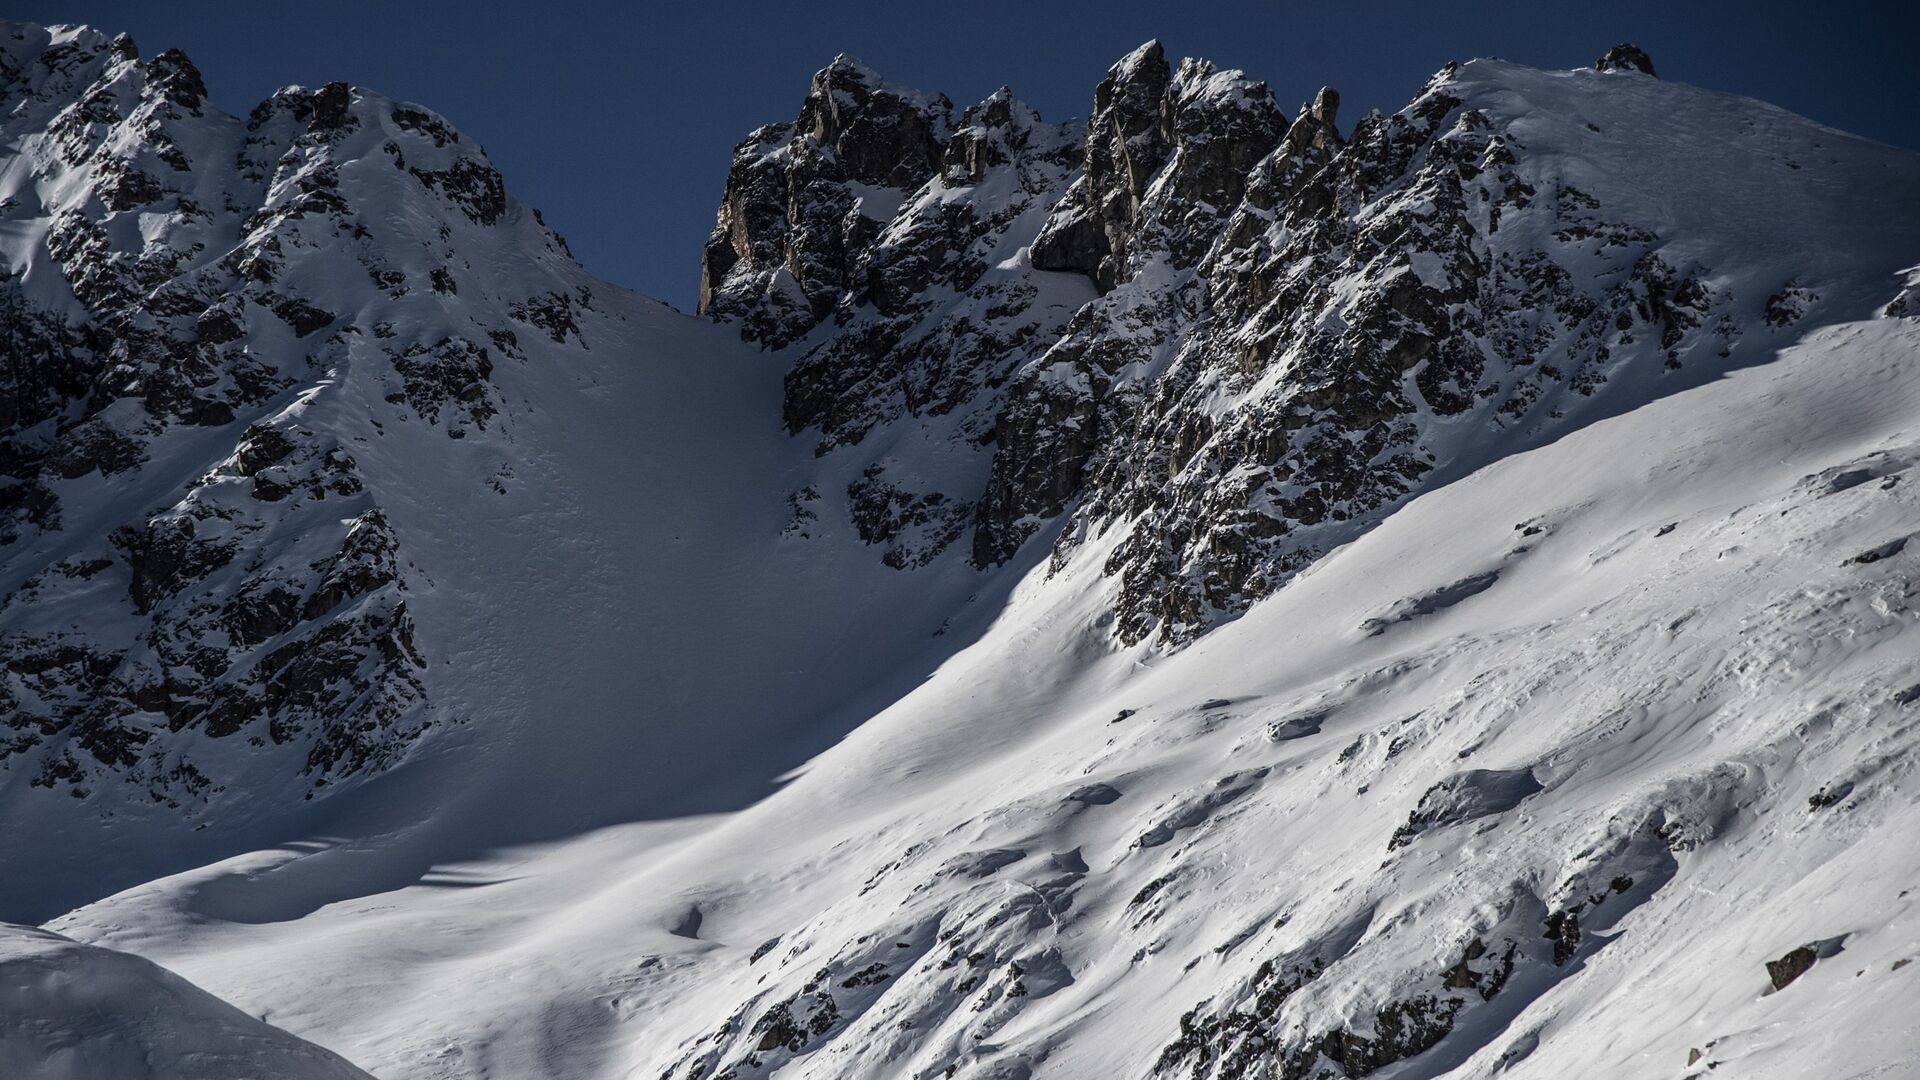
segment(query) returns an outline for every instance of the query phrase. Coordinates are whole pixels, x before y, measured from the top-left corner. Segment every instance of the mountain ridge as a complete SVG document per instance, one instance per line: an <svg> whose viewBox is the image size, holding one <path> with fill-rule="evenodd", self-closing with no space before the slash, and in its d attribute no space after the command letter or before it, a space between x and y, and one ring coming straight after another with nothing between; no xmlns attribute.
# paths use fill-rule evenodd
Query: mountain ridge
<svg viewBox="0 0 1920 1080"><path fill-rule="evenodd" d="M10 538L0 547L1 807L1 914L160 962L281 1027L386 1076L1460 1077L1693 1070L1692 1057L1768 1075L1864 1075L1905 1051L1898 987L1911 952L1911 637L1913 304L1920 160L1747 100L1662 81L1625 45L1578 73L1480 61L1443 68L1406 109L1341 126L1331 87L1289 115L1258 79L1144 44L1107 73L1084 127L1047 123L1005 89L962 111L841 56L816 76L793 121L760 128L736 149L691 318L591 278L467 139L430 111L339 84L279 91L244 121L216 113L188 60L80 29L0 29L0 222L16 411L0 418Z"/></svg>

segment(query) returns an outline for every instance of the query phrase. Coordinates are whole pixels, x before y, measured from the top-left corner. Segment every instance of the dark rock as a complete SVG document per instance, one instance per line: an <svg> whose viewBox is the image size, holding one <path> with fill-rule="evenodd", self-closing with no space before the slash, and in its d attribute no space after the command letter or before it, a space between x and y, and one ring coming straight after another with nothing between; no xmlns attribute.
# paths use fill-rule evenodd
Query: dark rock
<svg viewBox="0 0 1920 1080"><path fill-rule="evenodd" d="M1529 768L1509 770L1469 770L1436 783L1424 793L1405 824L1395 831L1388 844L1389 851L1406 845L1426 831L1511 810L1532 795L1544 789Z"/></svg>
<svg viewBox="0 0 1920 1080"><path fill-rule="evenodd" d="M881 983L890 978L886 963L876 962L844 978L840 984L843 988L857 988Z"/></svg>
<svg viewBox="0 0 1920 1080"><path fill-rule="evenodd" d="M235 466L240 475L252 478L267 467L285 459L294 451L296 443L286 431L264 424L249 425L235 454Z"/></svg>
<svg viewBox="0 0 1920 1080"><path fill-rule="evenodd" d="M331 82L312 94L310 128L312 132L329 134L342 131L352 124L350 87L345 82Z"/></svg>
<svg viewBox="0 0 1920 1080"><path fill-rule="evenodd" d="M398 579L397 540L382 511L368 510L355 519L340 549L325 565L324 576L305 602L301 614L304 619L317 619L345 601L370 594Z"/></svg>
<svg viewBox="0 0 1920 1080"><path fill-rule="evenodd" d="M743 335L776 348L798 338L858 287L849 256L877 237L879 223L859 210L848 182L907 192L940 171L944 143L952 124L949 101L890 86L859 62L843 55L818 74L795 122L761 128L736 148L715 228L704 251L698 312L741 321Z"/></svg>
<svg viewBox="0 0 1920 1080"><path fill-rule="evenodd" d="M276 315L293 328L296 337L305 337L331 324L336 317L333 313L322 310L296 298L286 298L275 305L272 309Z"/></svg>
<svg viewBox="0 0 1920 1080"><path fill-rule="evenodd" d="M1813 967L1818 958L1816 950L1813 946L1802 946L1789 952L1777 960L1767 962L1766 967L1770 982L1776 991L1783 989Z"/></svg>
<svg viewBox="0 0 1920 1080"><path fill-rule="evenodd" d="M408 172L424 186L435 191L462 211L470 220L483 225L493 225L505 214L508 205L503 178L488 164L463 156L446 169L431 171L411 167Z"/></svg>
<svg viewBox="0 0 1920 1080"><path fill-rule="evenodd" d="M1070 189L1032 245L1032 264L1038 269L1084 272L1105 292L1129 275L1128 245L1146 186L1173 149L1163 123L1163 107L1172 75L1159 41L1150 41L1113 66L1096 89L1093 115L1089 118L1082 177Z"/></svg>
<svg viewBox="0 0 1920 1080"><path fill-rule="evenodd" d="M512 306L509 312L512 318L541 329L554 342L564 344L570 335L579 339L579 328L574 316L575 302L572 296L558 292L552 292L533 297ZM507 332L509 341L512 342L511 332Z"/></svg>
<svg viewBox="0 0 1920 1080"><path fill-rule="evenodd" d="M129 594L137 611L144 614L185 585L231 562L239 548L233 540L204 541L197 538L195 520L190 516L154 518L141 530L126 528L116 534L115 541L126 552L132 572Z"/></svg>
<svg viewBox="0 0 1920 1080"><path fill-rule="evenodd" d="M431 422L442 422L444 413L457 413L481 427L497 411L483 385L491 378L493 367L487 348L461 338L448 337L432 344L415 342L399 350L388 350L387 354L403 382L404 392L394 398L408 404L419 416ZM479 384L480 393L467 392Z"/></svg>
<svg viewBox="0 0 1920 1080"><path fill-rule="evenodd" d="M1899 537L1876 546L1853 556L1843 561L1842 566L1871 564L1901 554L1905 549L1910 537Z"/></svg>
<svg viewBox="0 0 1920 1080"><path fill-rule="evenodd" d="M1580 904L1551 914L1547 917L1545 936L1553 942L1553 963L1557 966L1563 965L1577 953L1581 938L1579 920Z"/></svg>
<svg viewBox="0 0 1920 1080"><path fill-rule="evenodd" d="M459 143L460 134L438 116L424 110L410 106L396 106L389 114L395 125L405 131L414 133L431 140L436 148Z"/></svg>
<svg viewBox="0 0 1920 1080"><path fill-rule="evenodd" d="M206 307L195 321L196 336L202 341L212 345L225 344L239 339L244 335L243 306L237 298L231 297Z"/></svg>
<svg viewBox="0 0 1920 1080"><path fill-rule="evenodd" d="M147 65L147 77L149 86L156 90L167 100L197 115L207 97L207 91L200 72L182 51L170 47L156 56Z"/></svg>
<svg viewBox="0 0 1920 1080"><path fill-rule="evenodd" d="M870 468L847 488L851 518L863 543L888 545L881 561L895 570L927 565L963 533L971 517L972 508L964 503L956 503L938 491L916 493L883 479L884 468L877 465Z"/></svg>
<svg viewBox="0 0 1920 1080"><path fill-rule="evenodd" d="M1815 811L1837 805L1849 797L1855 788L1851 781L1842 780L1823 787L1808 799L1809 811Z"/></svg>
<svg viewBox="0 0 1920 1080"><path fill-rule="evenodd" d="M1657 77L1652 62L1645 52L1632 44L1622 43L1611 48L1595 62L1594 69L1602 71L1634 71Z"/></svg>
<svg viewBox="0 0 1920 1080"><path fill-rule="evenodd" d="M145 446L140 441L119 432L98 421L91 421L76 428L60 441L48 460L48 465L55 474L65 479L74 479L96 471L108 476L134 469L146 460Z"/></svg>

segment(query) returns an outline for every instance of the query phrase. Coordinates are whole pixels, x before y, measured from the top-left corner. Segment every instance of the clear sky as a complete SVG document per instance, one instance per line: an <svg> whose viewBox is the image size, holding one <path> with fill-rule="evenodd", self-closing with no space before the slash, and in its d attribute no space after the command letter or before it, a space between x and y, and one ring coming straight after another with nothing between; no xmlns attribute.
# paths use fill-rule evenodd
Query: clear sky
<svg viewBox="0 0 1920 1080"><path fill-rule="evenodd" d="M1648 51L1662 77L1759 97L1837 127L1901 146L1920 149L1920 0L1838 3L1542 2L1314 3L1184 0L1055 3L1048 0L790 0L786 2L551 0L547 3L229 0L11 0L7 18L84 23L134 34L144 56L179 46L201 67L216 104L241 115L279 86L345 80L434 108L484 145L517 197L539 208L594 273L689 309L693 303L701 245L711 227L731 148L754 126L794 116L812 73L841 51L859 56L891 80L946 93L962 108L1004 84L1052 120L1083 116L1105 68L1140 42L1157 36L1172 56L1196 55L1267 80L1289 109L1324 84L1342 91L1342 128L1367 109L1396 110L1445 61L1491 55L1543 67L1584 66L1617 41L1632 41Z"/></svg>

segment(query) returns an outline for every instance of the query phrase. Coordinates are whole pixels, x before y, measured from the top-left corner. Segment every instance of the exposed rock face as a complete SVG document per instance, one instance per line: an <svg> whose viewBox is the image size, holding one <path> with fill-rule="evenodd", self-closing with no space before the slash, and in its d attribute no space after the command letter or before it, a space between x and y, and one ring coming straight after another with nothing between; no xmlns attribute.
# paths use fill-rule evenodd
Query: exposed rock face
<svg viewBox="0 0 1920 1080"><path fill-rule="evenodd" d="M1122 59L1096 89L1094 112L1088 123L1083 170L1033 245L1033 261L1038 269L1075 271L1092 277L1104 292L1129 275L1127 248L1133 222L1150 179L1167 158L1169 148L1161 112L1171 75L1160 43L1154 40Z"/></svg>
<svg viewBox="0 0 1920 1080"><path fill-rule="evenodd" d="M1118 322L1136 326L1142 339L1164 340L1179 308L1158 279L1092 309L1093 290L1129 285L1144 271L1192 277L1227 210L1239 201L1249 169L1272 152L1288 127L1264 85L1193 60L1172 71L1155 43L1116 64L1098 93L1098 111L1078 140L1071 128L1047 124L1003 89L952 122L937 172L900 196L883 224L860 225L878 204L872 187L903 183L918 167L850 181L822 158L817 130L824 87L857 80L865 91L846 100L894 119L843 133L834 156L901 161L900 133L923 128L901 117L902 103L945 102L888 86L844 59L818 74L799 121L761 130L739 149L707 259L702 310L738 320L744 334L796 354L787 379L786 420L792 431L818 430L822 455L863 443L883 425L912 444L956 447L938 476L911 463L930 456L895 444L858 449L862 491L877 464L908 501L939 501L953 523L972 516L976 562L998 563L1076 494L1095 431L1083 396L1051 403L1059 374L1037 366L1051 348L1109 374L1140 350L1103 340ZM966 532L944 526L906 552L888 547L889 564L922 564ZM781 290L830 246L841 261L811 274L805 306ZM826 247L793 244L824 233L796 228L795 222L829 219L847 224ZM862 538L891 544L872 512L854 510ZM1009 448L989 464L974 448L988 441ZM879 140L885 151L853 147L854 139ZM753 237L780 238L761 249Z"/></svg>
<svg viewBox="0 0 1920 1080"><path fill-rule="evenodd" d="M1192 59L1173 66L1152 42L1115 64L1098 88L1070 184L1027 182L998 215L986 210L989 186L978 135L955 134L942 175L929 177L867 246L851 242L865 226L834 232L838 263L806 271L805 304L767 284L828 250L787 245L730 261L708 310L774 346L791 340L786 422L794 431L817 431L821 455L843 451L897 474L904 491L972 507L971 561L982 568L1009 561L1040 529L1069 516L1052 556L1057 568L1096 538L1116 588L1114 629L1121 641L1176 644L1237 613L1484 446L1550 429L1614 382L1723 363L1746 335L1730 271L1670 246L1666 223L1589 189L1588 176L1531 143L1589 140L1591 131L1519 133L1520 113L1495 103L1510 66L1489 61L1445 68L1398 114L1365 117L1343 138L1336 91L1324 89L1288 123L1263 84ZM818 186L798 202L794 168L820 145L800 130L839 66L821 73L800 124L764 130L743 146L715 236L731 254L752 250L727 237L790 236L807 216L847 223L858 185ZM905 450L846 451L892 419L960 416L941 436L993 447L988 466L923 476ZM1001 288L937 238L984 236L977 223L1038 210L1046 216ZM889 158L917 164L879 179L909 183L922 156L900 150L910 92L866 90L895 120L876 129ZM1819 291L1781 272L1766 328L1787 330L1820 300ZM1057 274L1084 275L1099 295L1033 319ZM1652 73L1644 53L1622 45L1597 66ZM977 131L1012 104L989 102L968 113L962 129ZM976 183L965 201L950 196L960 166ZM981 301L972 307L934 300L950 289ZM738 231L756 213L773 224L759 233ZM1001 232L1002 255L1022 234ZM1594 82L1580 92L1628 91Z"/></svg>
<svg viewBox="0 0 1920 1080"><path fill-rule="evenodd" d="M1611 48L1594 63L1597 71L1634 71L1657 77L1652 62L1645 52L1630 43L1622 43Z"/></svg>
<svg viewBox="0 0 1920 1080"><path fill-rule="evenodd" d="M1213 241L1219 211L1239 200L1248 171L1274 147L1288 127L1264 84L1247 81L1238 71L1221 72L1205 61L1187 60L1171 75L1159 42L1152 42L1120 61L1096 90L1094 113L1088 124L1082 171L1044 227L1033 248L1033 264L1040 269L1069 270L1089 275L1104 293L1132 279L1146 263L1162 258L1181 269L1193 266Z"/></svg>
<svg viewBox="0 0 1920 1080"><path fill-rule="evenodd" d="M718 222L704 252L699 311L742 319L744 334L775 348L792 342L864 285L855 265L902 197L938 171L952 123L949 102L886 84L858 61L844 55L817 75L797 120L759 129L736 149Z"/></svg>
<svg viewBox="0 0 1920 1080"><path fill-rule="evenodd" d="M1057 337L1060 316L1036 311L1037 288L1024 272L1002 266L1031 235L1030 212L1056 196L1068 170L1066 136L1003 90L965 112L944 152L942 171L909 197L867 247L852 255L853 275L860 288L840 299L826 333L810 338L786 379L785 419L790 431L820 430L820 452L861 441L874 428L899 417L947 414L967 403L986 384L1005 380L1012 361Z"/></svg>
<svg viewBox="0 0 1920 1080"><path fill-rule="evenodd" d="M1151 380L1124 380L1096 402L1104 424L1123 432L1082 469L1081 510L1092 530L1126 529L1106 568L1121 579L1118 630L1124 640L1185 638L1269 592L1351 530L1409 494L1446 460L1431 441L1432 425L1472 416L1488 435L1538 413L1543 398L1594 392L1619 365L1637 354L1668 367L1692 350L1723 353L1726 300L1661 260L1653 232L1608 220L1598 202L1570 184L1524 167L1521 147L1484 112L1464 105L1451 69L1439 75L1413 104L1392 118L1368 117L1343 146L1329 123L1335 98L1324 94L1256 173L1198 273L1194 316Z"/></svg>
<svg viewBox="0 0 1920 1080"><path fill-rule="evenodd" d="M579 317L590 300L587 279L533 215L511 201L481 150L432 113L341 84L280 90L242 122L210 107L200 73L176 50L142 61L133 45L83 28L0 27L0 154L11 161L0 202L13 274L0 284L0 678L0 785L32 785L83 797L125 779L156 802L198 813L241 768L223 741L254 744L298 792L370 774L399 760L432 721L408 594L422 584L362 457L397 424L457 438L490 436L501 404L490 379L498 357L518 356L512 321L553 329L552 311ZM468 267L496 256L544 292L503 292ZM349 369L364 376L372 407L343 399Z"/></svg>
<svg viewBox="0 0 1920 1080"><path fill-rule="evenodd" d="M883 547L888 566L920 566L947 549L969 529L985 463L976 447L992 437L1000 389L1024 363L1058 338L1066 318L1092 293L1078 281L1034 274L1024 255L1047 212L1062 196L1080 152L1072 130L1048 123L1004 89L953 117L947 100L884 84L875 73L844 57L819 73L796 121L760 130L737 150L726 196L705 260L702 311L739 319L743 334L795 357L786 377L785 422L791 432L814 432L817 454L841 450L853 459L850 478L824 477L818 487L845 490L847 515L861 541ZM959 448L942 467L928 468L929 454L900 445Z"/></svg>
<svg viewBox="0 0 1920 1080"><path fill-rule="evenodd" d="M1818 961L1837 955L1843 950L1845 939L1843 935L1809 943L1795 948L1777 959L1766 962L1765 967L1771 985L1774 991L1784 990L1813 968Z"/></svg>

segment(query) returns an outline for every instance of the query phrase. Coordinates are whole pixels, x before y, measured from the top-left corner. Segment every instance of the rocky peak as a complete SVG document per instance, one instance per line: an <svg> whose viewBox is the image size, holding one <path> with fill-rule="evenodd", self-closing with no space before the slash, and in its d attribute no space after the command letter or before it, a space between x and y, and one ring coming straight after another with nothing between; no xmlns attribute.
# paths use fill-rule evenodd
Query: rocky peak
<svg viewBox="0 0 1920 1080"><path fill-rule="evenodd" d="M1158 40L1146 43L1114 65L1096 89L1094 111L1088 121L1082 173L1033 245L1032 262L1039 269L1086 273L1104 291L1128 277L1126 250L1135 218L1149 182L1171 151L1164 116L1166 92L1173 77Z"/></svg>
<svg viewBox="0 0 1920 1080"><path fill-rule="evenodd" d="M147 64L147 77L150 85L171 102L198 115L207 93L201 74L185 53L175 47L157 55Z"/></svg>
<svg viewBox="0 0 1920 1080"><path fill-rule="evenodd" d="M1243 185L1242 206L1229 216L1204 277L1223 281L1260 258L1257 238L1268 228L1269 215L1275 208L1291 200L1316 177L1344 144L1336 125L1339 95L1333 87L1323 87L1311 101L1302 105L1275 149L1252 168ZM1329 188L1320 188L1322 200L1330 196Z"/></svg>
<svg viewBox="0 0 1920 1080"><path fill-rule="evenodd" d="M1328 129L1332 129L1336 123L1340 97L1338 91L1331 87L1322 87L1313 100L1304 111L1312 120Z"/></svg>
<svg viewBox="0 0 1920 1080"><path fill-rule="evenodd" d="M1162 156L1164 133L1159 126L1164 97L1171 80L1171 71L1160 41L1148 41L1115 64L1095 90L1094 112L1089 120L1089 166L1106 175L1114 175L1137 191L1143 188L1153 161Z"/></svg>
<svg viewBox="0 0 1920 1080"><path fill-rule="evenodd" d="M1272 149L1288 126L1265 84L1194 58L1183 60L1176 71L1170 71L1158 42L1150 42L1116 64L1095 92L1095 111L1089 123L1082 175L1052 215L1036 241L1032 257L1036 268L1086 273L1104 293L1134 278L1144 263L1166 254L1177 268L1193 266L1211 242L1216 217L1239 202L1249 169Z"/></svg>
<svg viewBox="0 0 1920 1080"><path fill-rule="evenodd" d="M762 128L736 148L716 224L704 251L698 312L739 319L745 336L777 348L803 335L860 286L853 265L860 250L873 242L894 200L867 198L852 185L909 193L940 171L952 124L950 100L886 83L865 64L844 55L816 74L795 122Z"/></svg>
<svg viewBox="0 0 1920 1080"><path fill-rule="evenodd" d="M885 84L867 68L843 57L816 77L797 121L761 128L738 147L714 231L705 252L701 311L737 321L744 336L793 356L785 379L784 420L791 433L816 432L821 475L794 491L795 536L809 535L817 501L845 493L846 512L861 540L884 549L880 560L896 569L924 565L964 535L973 514L972 497L1004 386L1011 374L1051 344L1088 290L1076 282L1038 282L1024 253L1085 155L1076 130L1047 122L1003 87L952 119L948 100ZM1160 99L1141 115L1149 128L1159 122ZM948 463L924 470L910 463L943 459Z"/></svg>
<svg viewBox="0 0 1920 1080"><path fill-rule="evenodd" d="M1651 76L1657 77L1652 61L1646 53L1636 46L1629 43L1621 43L1611 48L1594 63L1595 70L1608 72L1621 71L1635 71Z"/></svg>
<svg viewBox="0 0 1920 1080"><path fill-rule="evenodd" d="M848 251L849 275L856 283L826 320L832 330L803 338L786 379L785 419L791 431L818 430L817 453L833 456L818 487L846 487L850 517L863 541L885 547L883 562L901 568L925 564L963 535L971 519L974 479L954 480L952 467L923 473L908 463L943 456L953 462L984 463L979 444L990 435L1007 378L1052 343L1084 294L1077 282L1038 282L1023 254L1049 208L1057 203L1082 155L1076 130L1049 123L1003 88L965 111L943 151L943 170L905 198L868 245ZM868 443L869 434L890 426L890 436ZM837 477L851 467L859 472L851 483ZM902 439L923 449L905 454ZM1045 288L1055 302L1036 303Z"/></svg>
<svg viewBox="0 0 1920 1080"><path fill-rule="evenodd" d="M295 86L284 87L256 107L249 116L248 127L250 131L270 130L276 138L296 131L319 143L335 142L358 123L354 113L355 89L345 82L331 82L317 89Z"/></svg>
<svg viewBox="0 0 1920 1080"><path fill-rule="evenodd" d="M1204 60L1186 59L1168 89L1163 107L1163 134L1174 149L1143 200L1133 245L1135 260L1163 251L1173 267L1183 270L1196 264L1215 240L1220 220L1242 200L1251 169L1271 153L1290 127L1267 86L1235 70L1219 70Z"/></svg>
<svg viewBox="0 0 1920 1080"><path fill-rule="evenodd" d="M1006 562L1043 523L1071 511L1053 556L1063 566L1083 538L1106 535L1104 571L1120 579L1114 625L1121 640L1181 642L1239 611L1384 514L1471 448L1489 446L1509 429L1545 430L1617 381L1643 386L1663 373L1725 362L1743 336L1725 266L1712 270L1667 246L1674 222L1644 214L1632 182L1593 192L1586 172L1567 173L1562 162L1604 129L1563 118L1523 132L1513 105L1552 78L1496 61L1444 68L1403 111L1363 118L1345 140L1336 127L1338 95L1324 89L1244 177L1202 187L1245 194L1217 228L1197 229L1207 252L1192 276L1181 276L1178 244L1146 241L1185 152L1182 135L1123 238L1141 255L1161 251L1164 269L1118 285L1074 315L1064 336L1009 388L972 546L978 565ZM1049 220L1047 240L1088 219L1079 184ZM1170 86L1193 85L1204 69L1185 66ZM1778 265L1740 271L1764 279L1789 275Z"/></svg>
<svg viewBox="0 0 1920 1080"><path fill-rule="evenodd" d="M1307 175L1331 158L1344 144L1337 126L1337 117L1340 99L1338 91L1331 87L1323 87L1310 103L1303 105L1272 160L1271 165L1278 166L1282 195L1291 194L1293 189L1290 180Z"/></svg>
<svg viewBox="0 0 1920 1080"><path fill-rule="evenodd" d="M312 108L311 129L315 132L334 131L346 127L349 121L352 94L348 85L343 82L330 82L314 93L311 98Z"/></svg>
<svg viewBox="0 0 1920 1080"><path fill-rule="evenodd" d="M27 269L0 281L0 573L21 586L0 597L0 672L0 712L0 786L15 782L85 794L112 777L149 785L152 800L180 806L215 796L220 771L169 735L289 744L286 774L314 787L391 763L423 729L422 658L412 649L404 533L388 524L361 450L395 433L483 441L500 418L495 359L528 359L535 329L561 346L579 339L590 281L532 214L518 214L481 150L431 113L340 84L280 90L242 123L209 104L199 71L174 49L142 63L129 44L80 28L0 24L0 157L19 162L0 207L8 256ZM120 506L93 505L103 481L126 493ZM68 502L77 495L92 517L72 533ZM48 549L76 555L71 564L30 564Z"/></svg>
<svg viewBox="0 0 1920 1080"><path fill-rule="evenodd" d="M899 188L914 188L935 171L950 122L951 103L943 96L930 97L886 83L872 69L844 53L815 75L796 127L822 147L830 148L844 169L847 178L862 183Z"/></svg>
<svg viewBox="0 0 1920 1080"><path fill-rule="evenodd" d="M917 565L958 535L970 504L973 562L1004 563L1049 522L1072 512L1053 558L1061 566L1082 538L1109 533L1105 571L1118 579L1116 634L1176 643L1233 616L1507 427L1551 425L1614 380L1712 362L1735 346L1734 302L1707 269L1663 254L1662 220L1636 220L1631 183L1597 196L1563 173L1561 162L1591 146L1599 126L1517 127L1509 104L1542 86L1534 72L1493 61L1446 65L1399 113L1367 115L1342 136L1337 90L1325 86L1288 121L1264 84L1196 59L1172 65L1156 41L1115 63L1097 88L1071 182L1049 199L1050 155L1016 150L1030 121L1004 91L963 114L936 175L878 226L871 192L848 193L846 172L807 157L815 141L790 126L764 129L742 146L707 264L723 294L709 307L772 346L806 341L787 378L788 429L820 431L819 454L836 454L897 419L954 416L952 432L993 450L985 481L944 479L936 491L914 478L905 453L874 462L851 491L859 533L898 566ZM1022 322L1058 282L1026 270L1083 274L1099 295L1067 313ZM873 98L871 73L852 66L817 78L811 102ZM1019 197L998 207L981 200L999 169L1021 176ZM1622 45L1596 66L1652 74L1644 52ZM1043 215L1022 262L1006 258L1026 214ZM907 526L936 537L907 551L893 540ZM797 130L833 135L808 112ZM1653 82L1610 90L1661 92Z"/></svg>
<svg viewBox="0 0 1920 1080"><path fill-rule="evenodd" d="M1039 114L1016 99L1008 87L1002 86L989 97L965 110L943 152L943 162L948 175L978 182L994 166L1007 164L1025 146L1034 127L1042 122Z"/></svg>

